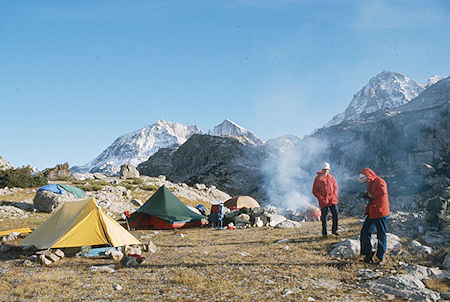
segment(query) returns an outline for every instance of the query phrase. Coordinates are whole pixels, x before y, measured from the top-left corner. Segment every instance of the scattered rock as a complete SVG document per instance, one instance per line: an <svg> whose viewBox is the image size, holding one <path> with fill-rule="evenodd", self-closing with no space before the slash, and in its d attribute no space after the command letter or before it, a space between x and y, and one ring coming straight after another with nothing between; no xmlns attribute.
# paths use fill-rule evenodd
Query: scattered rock
<svg viewBox="0 0 450 302"><path fill-rule="evenodd" d="M141 265L143 261L143 259L141 256L137 255L127 255L122 258L121 263L124 267L136 267Z"/></svg>
<svg viewBox="0 0 450 302"><path fill-rule="evenodd" d="M244 257L251 256L251 254L247 252L239 252L238 254Z"/></svg>
<svg viewBox="0 0 450 302"><path fill-rule="evenodd" d="M143 205L143 202L141 200L137 199L132 199L131 202L132 204L139 207Z"/></svg>
<svg viewBox="0 0 450 302"><path fill-rule="evenodd" d="M409 274L407 275L409 275L420 280L427 279L445 279L450 277L450 273L448 271L444 270L440 270L439 268L435 267L432 268L424 266L413 264L408 264L401 262L399 264L399 268L403 270Z"/></svg>
<svg viewBox="0 0 450 302"><path fill-rule="evenodd" d="M65 256L64 252L62 250L58 249L55 251L54 250L54 254L61 258L64 258Z"/></svg>
<svg viewBox="0 0 450 302"><path fill-rule="evenodd" d="M446 255L442 264L442 267L445 269L450 270L450 253L449 251Z"/></svg>
<svg viewBox="0 0 450 302"><path fill-rule="evenodd" d="M365 279L371 279L378 278L384 275L383 274L383 273L379 271L375 271L370 269L359 268L361 269L358 269L357 274L360 278Z"/></svg>
<svg viewBox="0 0 450 302"><path fill-rule="evenodd" d="M118 284L114 284L113 287L113 289L118 291L122 290L122 286Z"/></svg>
<svg viewBox="0 0 450 302"><path fill-rule="evenodd" d="M236 226L245 226L250 224L250 216L248 214L242 213L235 217L234 222Z"/></svg>
<svg viewBox="0 0 450 302"><path fill-rule="evenodd" d="M108 264L110 265L92 266L88 267L87 271L88 270L94 272L101 272L114 273L115 271L115 265L113 264Z"/></svg>
<svg viewBox="0 0 450 302"><path fill-rule="evenodd" d="M38 257L40 264L41 264L45 266L47 266L51 264L53 262L47 258L46 255L41 254L41 255L38 256Z"/></svg>
<svg viewBox="0 0 450 302"><path fill-rule="evenodd" d="M301 226L301 224L299 222L291 220L286 220L276 225L277 228L300 228Z"/></svg>
<svg viewBox="0 0 450 302"><path fill-rule="evenodd" d="M124 255L120 249L112 248L104 253L106 254L104 255L108 255L113 259L117 261L121 261L124 256Z"/></svg>
<svg viewBox="0 0 450 302"><path fill-rule="evenodd" d="M198 190L202 191L207 189L206 185L205 184L201 184L195 183L193 187Z"/></svg>
<svg viewBox="0 0 450 302"><path fill-rule="evenodd" d="M281 215L268 213L265 212L261 217L261 218L264 222L265 219L269 225L274 227L275 226L287 220L286 217L285 217ZM262 218L265 217L266 217L266 219Z"/></svg>
<svg viewBox="0 0 450 302"><path fill-rule="evenodd" d="M94 179L94 177L92 173L81 173L76 172L71 174L71 176L76 180L90 180Z"/></svg>
<svg viewBox="0 0 450 302"><path fill-rule="evenodd" d="M285 238L283 239L281 239L274 242L274 244L286 243L289 242L289 239Z"/></svg>
<svg viewBox="0 0 450 302"><path fill-rule="evenodd" d="M293 294L295 293L290 289L285 289L282 295L284 297L286 297Z"/></svg>
<svg viewBox="0 0 450 302"><path fill-rule="evenodd" d="M7 241L12 241L18 238L20 234L19 232L12 232L8 235L3 237L2 240L2 241L6 242Z"/></svg>
<svg viewBox="0 0 450 302"><path fill-rule="evenodd" d="M342 239L342 241L332 245L332 249L329 254L333 256L336 256L348 259L348 258L352 258L353 256L361 254L360 253L360 241L355 239Z"/></svg>
<svg viewBox="0 0 450 302"><path fill-rule="evenodd" d="M124 248L125 255L133 254L134 255L140 255L142 254L142 250L140 246L131 246L125 245Z"/></svg>
<svg viewBox="0 0 450 302"><path fill-rule="evenodd" d="M432 251L432 248L427 246L422 245L421 243L415 240L412 240L410 244L410 246L415 253L418 254L422 254L431 255Z"/></svg>
<svg viewBox="0 0 450 302"><path fill-rule="evenodd" d="M149 243L144 243L142 247L143 247L143 250L147 252L154 253L157 251L157 247L155 245L152 241L147 242Z"/></svg>
<svg viewBox="0 0 450 302"><path fill-rule="evenodd" d="M434 247L446 246L450 246L450 233L442 233L435 231L429 231L427 232L426 232L423 238L424 242L428 245Z"/></svg>
<svg viewBox="0 0 450 302"><path fill-rule="evenodd" d="M98 172L97 172L93 173L94 180L95 179L104 179L108 177L103 174Z"/></svg>

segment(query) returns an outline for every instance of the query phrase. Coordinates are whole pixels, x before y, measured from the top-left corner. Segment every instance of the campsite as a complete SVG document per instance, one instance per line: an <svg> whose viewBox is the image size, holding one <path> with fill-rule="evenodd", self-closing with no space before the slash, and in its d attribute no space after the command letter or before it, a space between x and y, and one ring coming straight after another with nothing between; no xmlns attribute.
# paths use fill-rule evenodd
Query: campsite
<svg viewBox="0 0 450 302"><path fill-rule="evenodd" d="M0 192L3 207L15 208L19 212L2 216L2 230L28 227L36 232L32 236L27 233L8 239L6 235L0 250L0 299L11 301L52 301L63 300L132 301L152 300L159 301L186 301L209 300L222 301L287 300L304 301L343 300L360 301L391 300L400 297L436 297L435 293L448 291L443 272L436 268L433 274L436 278L421 278L427 287L418 293L411 293L411 289L405 289L394 294L378 291L373 278L385 278L388 286L389 278L400 272L412 274L424 265L429 265L429 255L412 252L407 239L398 239L385 266L380 267L360 262L358 255L332 252L336 245L358 235L362 221L354 217L342 217L340 225L340 237L332 236L321 238L319 221L302 221L296 227L284 228L267 224L260 227L245 225L235 228L217 227L201 224L187 228L153 227L149 229L128 231L120 214L125 207L131 212L149 206L144 201L140 207L131 203L131 199L152 200L161 195L172 201L179 200L171 191L197 193L201 190L183 185L170 183L162 178L144 178L145 182L106 177L99 180L85 181L85 184L99 185L112 192L106 183L120 182L127 186L130 199L122 198L106 206L107 211L99 208L93 198L64 203L50 213L33 210L33 198L38 194L37 189L26 189L14 188ZM143 261L131 266L106 254L91 256L79 252L45 264L29 253L21 251L18 247L31 242L43 249L51 247L53 251L65 244L48 244L56 241L49 237L55 230L64 236L58 235L59 241L72 241L68 245L117 246L131 246L152 243L155 248L138 250ZM70 228L72 235L67 230L67 223L60 230L51 225L63 215L65 222L70 221L69 216L77 216L76 227ZM87 198L96 194L99 204L107 205L100 197L102 192L109 200L114 200L113 194L107 195L104 191L86 191ZM92 229L97 236L96 242L72 243L77 240L83 240ZM184 204L194 206L198 199L189 200L179 194ZM84 187L76 181L58 181L67 185ZM225 195L221 197L236 206L236 202ZM158 199L160 209L171 210ZM209 212L212 205L204 199L203 203ZM140 189L145 184L153 187L146 192ZM405 266L405 263L417 263L416 267ZM208 190L200 184L197 188ZM106 239L102 234L112 234Z"/></svg>

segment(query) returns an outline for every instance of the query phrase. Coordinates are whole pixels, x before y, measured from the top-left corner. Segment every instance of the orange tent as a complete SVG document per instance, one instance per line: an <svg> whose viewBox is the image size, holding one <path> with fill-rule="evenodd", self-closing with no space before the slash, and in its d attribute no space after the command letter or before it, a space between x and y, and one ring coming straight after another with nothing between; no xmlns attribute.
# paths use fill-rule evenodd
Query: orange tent
<svg viewBox="0 0 450 302"><path fill-rule="evenodd" d="M253 198L249 196L236 196L224 202L224 206L230 209L235 209L246 208L250 209L251 208L255 208L260 207L259 203Z"/></svg>

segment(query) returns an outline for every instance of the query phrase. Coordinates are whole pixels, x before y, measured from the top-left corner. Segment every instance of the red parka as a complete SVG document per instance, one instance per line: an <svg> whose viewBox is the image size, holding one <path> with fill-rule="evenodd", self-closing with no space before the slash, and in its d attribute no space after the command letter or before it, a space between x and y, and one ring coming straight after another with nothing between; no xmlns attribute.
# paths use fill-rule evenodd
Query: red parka
<svg viewBox="0 0 450 302"><path fill-rule="evenodd" d="M322 175L323 171L318 171L315 179L312 192L314 196L318 199L320 209L321 208L331 206L334 204L338 204L338 186L336 181L334 177L330 174L325 177Z"/></svg>
<svg viewBox="0 0 450 302"><path fill-rule="evenodd" d="M369 218L373 219L382 217L386 216L390 214L388 195L387 186L386 182L380 177L376 175L374 171L368 168L364 168L360 173L367 176L368 180L367 188L367 192L371 194L371 199L367 205L365 211Z"/></svg>

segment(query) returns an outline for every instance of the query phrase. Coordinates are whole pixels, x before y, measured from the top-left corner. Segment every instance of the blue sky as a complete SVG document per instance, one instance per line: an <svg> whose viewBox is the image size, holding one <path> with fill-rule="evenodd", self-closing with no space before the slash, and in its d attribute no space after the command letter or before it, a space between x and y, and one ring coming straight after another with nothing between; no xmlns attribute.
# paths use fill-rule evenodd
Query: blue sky
<svg viewBox="0 0 450 302"><path fill-rule="evenodd" d="M16 166L31 165L40 169L67 162L72 166L84 164L95 157L119 136L149 125L160 119L198 126L206 132L227 118L254 132L264 140L286 134L302 136L323 125L334 115L345 110L353 95L374 76L384 70L396 71L422 83L435 74L448 76L450 68L450 5L448 1L317 1L300 0L160 1L16 1L0 1L0 155Z"/></svg>

